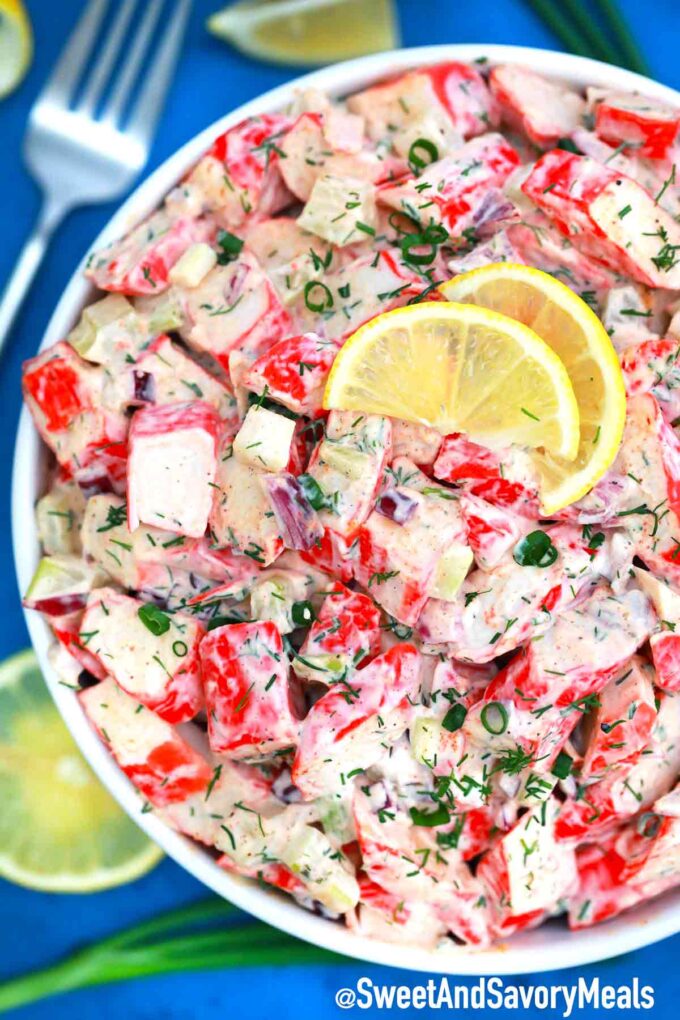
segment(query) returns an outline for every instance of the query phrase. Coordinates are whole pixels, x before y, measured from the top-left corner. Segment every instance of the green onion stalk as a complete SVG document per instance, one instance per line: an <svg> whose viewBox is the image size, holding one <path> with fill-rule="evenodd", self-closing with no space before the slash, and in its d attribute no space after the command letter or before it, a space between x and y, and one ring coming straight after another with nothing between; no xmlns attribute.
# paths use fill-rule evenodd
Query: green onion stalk
<svg viewBox="0 0 680 1020"><path fill-rule="evenodd" d="M59 993L120 981L172 972L252 966L275 966L338 961L338 957L323 949L294 939L260 922L251 921L225 901L214 898L162 914L78 951L58 963L7 981L0 985L0 1013L26 1005Z"/></svg>

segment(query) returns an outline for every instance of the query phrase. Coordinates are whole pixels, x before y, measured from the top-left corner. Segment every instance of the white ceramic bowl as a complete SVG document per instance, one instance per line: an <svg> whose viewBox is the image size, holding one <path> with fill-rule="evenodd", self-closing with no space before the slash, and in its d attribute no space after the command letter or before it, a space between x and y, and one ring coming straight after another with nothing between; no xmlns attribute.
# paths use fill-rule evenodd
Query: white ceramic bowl
<svg viewBox="0 0 680 1020"><path fill-rule="evenodd" d="M169 856L212 890L258 918L307 941L355 958L422 971L467 975L528 973L585 964L633 950L680 931L680 893L667 895L613 921L593 929L570 934L563 921L553 921L502 946L483 951L457 947L438 952L361 938L332 922L306 912L292 900L222 871L202 848L167 827L151 813L141 814L139 797L88 724L73 692L59 683L46 655L51 639L49 628L37 613L25 613L30 636L54 700L86 759L124 809ZM636 90L680 106L680 93L635 74L585 58L550 51L508 46L466 44L433 46L383 53L328 67L275 89L218 120L187 143L138 187L92 244L93 250L116 238L153 210L217 135L249 115L278 111L288 103L295 88L312 86L339 98L399 71L448 59L471 61L484 55L490 63L515 62L580 86L591 85ZM20 590L25 592L40 555L32 508L42 492L45 454L25 407L20 420L15 455L12 496L13 546ZM77 268L48 325L41 349L64 337L76 321L83 306L91 300L94 290L82 276L82 265Z"/></svg>

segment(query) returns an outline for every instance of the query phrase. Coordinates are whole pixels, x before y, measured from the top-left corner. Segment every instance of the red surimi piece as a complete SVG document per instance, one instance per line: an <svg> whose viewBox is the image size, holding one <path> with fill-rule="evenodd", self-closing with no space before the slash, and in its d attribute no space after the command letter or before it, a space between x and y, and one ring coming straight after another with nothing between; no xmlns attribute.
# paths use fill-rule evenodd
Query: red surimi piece
<svg viewBox="0 0 680 1020"><path fill-rule="evenodd" d="M289 681L289 662L284 652L280 633L271 621L225 625L209 632L203 640L200 649L208 717L208 733L212 751L236 758L264 757L297 745L300 725L293 711Z"/></svg>
<svg viewBox="0 0 680 1020"><path fill-rule="evenodd" d="M134 415L130 432L130 451L128 481L128 526L133 531L141 522L199 539L205 532L212 503L216 468L218 439L221 431L220 418L213 407L201 401L143 408Z"/></svg>

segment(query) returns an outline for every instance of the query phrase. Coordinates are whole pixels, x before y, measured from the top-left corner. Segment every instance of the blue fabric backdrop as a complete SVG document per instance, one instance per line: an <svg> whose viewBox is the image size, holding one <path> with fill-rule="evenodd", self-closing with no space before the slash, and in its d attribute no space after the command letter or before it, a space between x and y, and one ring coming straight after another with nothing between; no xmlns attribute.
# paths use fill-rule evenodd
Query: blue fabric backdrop
<svg viewBox="0 0 680 1020"><path fill-rule="evenodd" d="M132 1020L207 1020L221 1014L255 1020L265 1017L296 1018L302 1014L318 1020L340 1014L333 1000L335 991L367 975L380 982L419 983L419 976L351 962L332 966L292 967L280 972L252 970L173 976L76 993L23 1010L26 1020L88 1020L126 1017ZM85 897L64 897L34 893L0 881L0 976L7 976L50 962L72 948L157 911L203 896L202 886L168 860L144 879L121 889ZM0 530L6 537L0 548L0 659L29 644L20 610L11 553L9 503L11 461L20 402L20 361L35 352L49 316L76 264L117 203L78 211L66 222L53 244L0 367ZM219 5L219 0L196 0L183 53L147 169L152 169L199 129L241 103L294 76L293 70L254 62L212 39L203 29L204 18ZM28 0L36 37L36 58L26 81L14 95L0 104L0 136L4 156L0 168L0 221L5 242L0 245L0 284L5 280L38 207L38 192L21 164L21 142L28 110L83 6L82 0ZM555 39L521 0L490 0L486 3L454 3L448 0L398 0L403 42L411 46L436 42L496 42L560 48ZM575 981L580 973L617 985L637 976L657 989L655 1017L677 1015L675 954L680 948L680 935L661 944L581 971L517 979L520 984ZM680 11L677 0L620 0L620 4L648 59L655 78L680 88L680 66L677 57L680 34ZM423 1016L423 1010L409 1009L398 1015Z"/></svg>

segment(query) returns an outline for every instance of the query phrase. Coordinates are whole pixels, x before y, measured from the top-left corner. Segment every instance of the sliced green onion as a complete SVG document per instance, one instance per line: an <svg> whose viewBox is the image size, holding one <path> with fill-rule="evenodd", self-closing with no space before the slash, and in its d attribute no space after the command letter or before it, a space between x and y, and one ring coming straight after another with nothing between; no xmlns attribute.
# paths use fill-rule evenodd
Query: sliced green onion
<svg viewBox="0 0 680 1020"><path fill-rule="evenodd" d="M333 307L333 296L329 288L323 283L319 281L310 281L305 284L304 291L304 299L306 306L310 311L319 313L324 311ZM319 301L313 300L310 296L316 288L323 295Z"/></svg>
<svg viewBox="0 0 680 1020"><path fill-rule="evenodd" d="M308 626L314 621L315 617L314 610L312 604L309 600L299 601L294 603L291 610L291 617L296 626Z"/></svg>
<svg viewBox="0 0 680 1020"><path fill-rule="evenodd" d="M408 156L408 160L409 168L415 173L422 169L431 163L438 160L439 154L437 146L429 140L424 138L420 138L413 142L409 149ZM418 154L418 150L424 152L429 158L425 159Z"/></svg>
<svg viewBox="0 0 680 1020"><path fill-rule="evenodd" d="M481 723L487 731L493 735L501 735L506 731L509 719L508 712L502 703L498 702L491 702L482 708L480 715Z"/></svg>
<svg viewBox="0 0 680 1020"><path fill-rule="evenodd" d="M403 220L406 219L416 226L420 226L416 221L405 212L392 210L388 217L388 223L393 230L398 234L403 235L408 233L403 226Z"/></svg>
<svg viewBox="0 0 680 1020"><path fill-rule="evenodd" d="M447 807L443 804L439 803L434 811L428 812L414 807L410 808L410 814L413 824L417 826L428 827L433 827L445 824L450 821L450 813Z"/></svg>
<svg viewBox="0 0 680 1020"><path fill-rule="evenodd" d="M465 824L466 814L463 814L456 817L454 827L450 832L440 832L436 834L436 840L438 845L444 849L458 849L460 838Z"/></svg>
<svg viewBox="0 0 680 1020"><path fill-rule="evenodd" d="M400 241L400 244L404 260L415 265L430 265L434 260L437 253L437 247L433 242L428 242L423 234L409 234ZM429 251L421 253L414 252L410 249L424 247L429 244Z"/></svg>
<svg viewBox="0 0 680 1020"><path fill-rule="evenodd" d="M403 260L414 265L427 265L434 261L439 247L449 239L448 231L440 224L431 223L423 232L408 233L401 237L398 242L402 252ZM410 249L427 247L431 250L419 254L414 252Z"/></svg>
<svg viewBox="0 0 680 1020"><path fill-rule="evenodd" d="M225 230L218 230L217 243L221 250L217 257L218 264L224 265L238 257L245 243L235 235Z"/></svg>
<svg viewBox="0 0 680 1020"><path fill-rule="evenodd" d="M570 52L579 55L601 59L607 59L599 49L595 50L585 39L574 23L568 19L551 0L528 0L529 4Z"/></svg>
<svg viewBox="0 0 680 1020"><path fill-rule="evenodd" d="M168 615L151 602L142 606L138 610L138 617L147 629L155 636L160 636L167 632L170 628L170 619Z"/></svg>
<svg viewBox="0 0 680 1020"><path fill-rule="evenodd" d="M424 248L427 243L424 239L422 234L409 234L401 243L402 249L402 253L406 262L410 262L414 265L428 265L433 262L436 256L436 245L430 244L428 252L422 252L419 254L410 250L413 248Z"/></svg>
<svg viewBox="0 0 680 1020"><path fill-rule="evenodd" d="M560 751L550 772L559 779L564 780L570 775L573 762L572 758L565 751Z"/></svg>
<svg viewBox="0 0 680 1020"><path fill-rule="evenodd" d="M187 655L188 651L188 646L185 641L178 640L173 643L172 648L173 653L178 657L183 657Z"/></svg>
<svg viewBox="0 0 680 1020"><path fill-rule="evenodd" d="M298 476L298 481L303 491L305 497L314 510L323 510L327 505L327 497L318 483L311 475L304 473Z"/></svg>
<svg viewBox="0 0 680 1020"><path fill-rule="evenodd" d="M448 710L442 721L442 727L449 732L454 732L461 728L467 715L467 708L459 702Z"/></svg>
<svg viewBox="0 0 680 1020"><path fill-rule="evenodd" d="M576 154L583 154L582 152L572 139L568 137L561 137L556 144L556 148Z"/></svg>
<svg viewBox="0 0 680 1020"><path fill-rule="evenodd" d="M519 565L546 568L553 564L557 559L558 553L548 534L541 530L536 530L528 535L517 544L513 553L513 558Z"/></svg>

